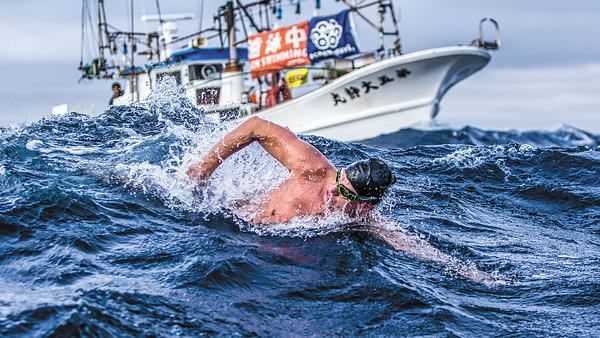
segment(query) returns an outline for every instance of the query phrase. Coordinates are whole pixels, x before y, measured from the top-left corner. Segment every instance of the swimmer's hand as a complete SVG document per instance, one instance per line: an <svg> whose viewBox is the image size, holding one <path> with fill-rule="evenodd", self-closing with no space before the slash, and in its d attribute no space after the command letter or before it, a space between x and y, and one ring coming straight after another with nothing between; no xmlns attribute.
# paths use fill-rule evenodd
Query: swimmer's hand
<svg viewBox="0 0 600 338"><path fill-rule="evenodd" d="M194 164L189 167L186 172L189 177L193 180L200 184L206 184L209 178L212 173L212 170L207 170L204 166L202 162L200 163Z"/></svg>

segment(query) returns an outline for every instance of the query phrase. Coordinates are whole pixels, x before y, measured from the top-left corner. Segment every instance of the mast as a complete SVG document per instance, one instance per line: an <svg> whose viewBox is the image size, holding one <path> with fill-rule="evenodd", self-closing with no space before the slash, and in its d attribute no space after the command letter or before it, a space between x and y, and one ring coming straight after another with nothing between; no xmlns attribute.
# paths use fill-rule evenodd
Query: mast
<svg viewBox="0 0 600 338"><path fill-rule="evenodd" d="M239 105L242 101L242 94L244 90L243 79L243 66L238 57L235 30L235 18L233 1L229 0L223 8L222 6L219 15L219 23L223 15L226 21L229 50L229 60L223 70L221 81L222 82L219 100L219 105Z"/></svg>
<svg viewBox="0 0 600 338"><path fill-rule="evenodd" d="M98 0L98 8L97 12L98 18L98 50L99 54L98 56L102 58L102 61L104 58L104 44L103 25L102 14L102 10L104 7L104 0Z"/></svg>
<svg viewBox="0 0 600 338"><path fill-rule="evenodd" d="M229 0L226 4L225 12L225 16L227 27L228 36L229 44L229 51L230 57L228 67L234 67L238 68L237 66L239 62L238 58L236 42L235 26L233 1Z"/></svg>

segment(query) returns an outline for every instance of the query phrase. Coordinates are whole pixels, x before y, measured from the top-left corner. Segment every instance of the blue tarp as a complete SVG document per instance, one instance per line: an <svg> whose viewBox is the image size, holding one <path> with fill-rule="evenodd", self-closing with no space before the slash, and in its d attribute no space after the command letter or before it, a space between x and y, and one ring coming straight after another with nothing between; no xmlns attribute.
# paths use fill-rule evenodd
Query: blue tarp
<svg viewBox="0 0 600 338"><path fill-rule="evenodd" d="M128 68L124 69L120 72L120 75L125 76L132 75L133 73L138 74L144 73L148 70L143 67L139 66L137 66L136 68L135 66L135 71L132 68Z"/></svg>
<svg viewBox="0 0 600 338"><path fill-rule="evenodd" d="M173 62L177 62L199 60L225 60L229 59L229 48L190 48L173 53L170 58ZM242 60L246 60L248 55L247 48L237 48L238 58Z"/></svg>

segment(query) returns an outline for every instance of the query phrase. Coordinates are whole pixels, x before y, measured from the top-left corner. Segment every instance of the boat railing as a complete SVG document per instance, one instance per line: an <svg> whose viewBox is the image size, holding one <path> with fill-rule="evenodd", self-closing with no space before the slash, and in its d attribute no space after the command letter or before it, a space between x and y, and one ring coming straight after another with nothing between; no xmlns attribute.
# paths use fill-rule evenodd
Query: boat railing
<svg viewBox="0 0 600 338"><path fill-rule="evenodd" d="M498 22L492 18L482 18L479 23L479 36L477 39L473 40L472 45L481 48L488 50L495 50L500 48L500 31ZM495 37L493 41L486 40L484 34L484 25L487 21L492 24L495 30Z"/></svg>

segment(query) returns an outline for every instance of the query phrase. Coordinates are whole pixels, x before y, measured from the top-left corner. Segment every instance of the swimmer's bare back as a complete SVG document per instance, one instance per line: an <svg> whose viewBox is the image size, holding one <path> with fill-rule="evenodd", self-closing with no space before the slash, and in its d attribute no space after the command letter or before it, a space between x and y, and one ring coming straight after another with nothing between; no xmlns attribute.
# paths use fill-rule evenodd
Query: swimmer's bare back
<svg viewBox="0 0 600 338"><path fill-rule="evenodd" d="M303 141L295 134L286 128L257 117L251 117L245 121L214 145L202 159L188 168L187 173L191 178L199 182L205 182L224 160L254 142L258 142L266 151L290 172L290 176L278 187L273 191L264 204L260 206L260 214L251 221L255 223L286 222L295 217L320 214L324 212L322 195L328 184L335 179L336 169L323 154L311 145Z"/></svg>

